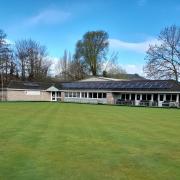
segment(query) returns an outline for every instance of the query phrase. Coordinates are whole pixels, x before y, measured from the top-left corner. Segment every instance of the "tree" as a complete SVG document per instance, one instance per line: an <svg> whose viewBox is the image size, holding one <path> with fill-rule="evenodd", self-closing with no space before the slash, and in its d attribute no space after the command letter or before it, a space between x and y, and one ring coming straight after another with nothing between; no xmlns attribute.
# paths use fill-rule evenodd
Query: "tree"
<svg viewBox="0 0 180 180"><path fill-rule="evenodd" d="M127 73L120 65L119 62L118 58L119 60L119 53L117 52L113 52L107 59L105 63L104 63L105 65L104 69L102 73L104 77L115 78L121 78L122 74L123 74L123 75Z"/></svg>
<svg viewBox="0 0 180 180"><path fill-rule="evenodd" d="M177 82L180 76L180 27L173 25L174 26L167 27L162 30L159 36L158 41L159 39L159 44L154 45L150 45L149 50L148 48L147 54L145 59L147 60L146 64L144 68L144 72L145 72L148 78L159 79L175 79Z"/></svg>
<svg viewBox="0 0 180 180"><path fill-rule="evenodd" d="M39 43L33 40L29 39L27 40L23 40L17 41L15 46L16 48L16 54L19 70L21 73L21 79L24 80L26 79L31 80L41 80L47 77L48 75L49 69L50 71L51 62L48 57L47 51L45 46L40 45Z"/></svg>
<svg viewBox="0 0 180 180"><path fill-rule="evenodd" d="M65 49L63 57L59 59L56 65L56 71L57 73L56 78L66 81L73 81L83 79L85 75L84 70L84 68L83 68L81 63L80 63L79 59L71 59L71 55L69 51L69 55Z"/></svg>
<svg viewBox="0 0 180 180"><path fill-rule="evenodd" d="M64 54L58 61L55 67L56 67L56 70L57 76L63 80L69 80L69 65L71 61L71 55L69 52L69 57L67 51L68 50L64 50Z"/></svg>
<svg viewBox="0 0 180 180"><path fill-rule="evenodd" d="M111 66L106 73L106 77L113 78L122 78L122 74L123 75L128 73L119 65L118 64Z"/></svg>
<svg viewBox="0 0 180 180"><path fill-rule="evenodd" d="M7 37L7 36L1 29L0 32L0 69L1 73L3 76L2 80L5 80L6 84L8 81L8 77L11 72L12 74L12 66L11 66L13 63L13 54L11 48L10 50L10 45L8 44L6 39Z"/></svg>
<svg viewBox="0 0 180 180"><path fill-rule="evenodd" d="M98 73L101 69L102 65L102 61L104 60L107 53L108 48L109 44L108 39L108 35L106 32L102 31L90 31L92 32L87 32L83 37L83 39L78 41L76 45L75 58L76 60L79 59L79 62L84 65L83 66L84 68L95 76L99 74Z"/></svg>
<svg viewBox="0 0 180 180"><path fill-rule="evenodd" d="M74 61L73 59L69 65L69 73L70 71L69 75L69 79L73 81L84 79L87 74L86 73L84 70L84 68L80 61L78 59L74 59Z"/></svg>

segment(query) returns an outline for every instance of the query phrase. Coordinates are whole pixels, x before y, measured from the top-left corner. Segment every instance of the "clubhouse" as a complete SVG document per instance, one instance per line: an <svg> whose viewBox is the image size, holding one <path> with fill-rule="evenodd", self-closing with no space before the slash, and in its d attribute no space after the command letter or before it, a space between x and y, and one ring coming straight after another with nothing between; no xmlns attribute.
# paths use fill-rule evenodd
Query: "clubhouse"
<svg viewBox="0 0 180 180"><path fill-rule="evenodd" d="M144 79L130 80L120 80L108 78L92 78L84 80L74 82L56 83L30 82L15 81L11 81L6 88L0 89L1 97L4 101L49 101L56 102L54 101L71 102L83 103L106 104L117 104L121 105L144 106L169 107L180 107L180 84L172 80L148 80Z"/></svg>

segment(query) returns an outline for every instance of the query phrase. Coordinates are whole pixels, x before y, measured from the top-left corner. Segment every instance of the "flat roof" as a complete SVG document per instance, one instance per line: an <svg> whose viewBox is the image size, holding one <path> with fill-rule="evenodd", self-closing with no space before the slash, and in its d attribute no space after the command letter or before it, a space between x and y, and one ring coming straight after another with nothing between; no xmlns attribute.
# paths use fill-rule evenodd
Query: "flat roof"
<svg viewBox="0 0 180 180"><path fill-rule="evenodd" d="M83 90L100 90L119 91L161 91L180 91L180 84L173 80L138 80L136 81L111 81L85 82L80 82L64 83L62 84L62 88L65 90L73 90L77 89L78 90L82 89Z"/></svg>
<svg viewBox="0 0 180 180"><path fill-rule="evenodd" d="M180 91L180 84L173 80L134 80L132 81L87 81L89 82L84 81L78 82L54 83L48 82L50 83L42 82L32 82L24 81L26 82L20 81L11 81L7 87L7 88L16 89L42 90L46 90L51 87L53 86L59 90L98 90L119 91Z"/></svg>

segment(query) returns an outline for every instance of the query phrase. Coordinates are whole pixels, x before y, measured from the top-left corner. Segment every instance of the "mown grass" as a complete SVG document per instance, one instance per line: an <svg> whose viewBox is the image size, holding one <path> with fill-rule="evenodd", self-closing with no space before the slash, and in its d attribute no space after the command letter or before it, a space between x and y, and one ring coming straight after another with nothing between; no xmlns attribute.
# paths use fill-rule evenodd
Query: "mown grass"
<svg viewBox="0 0 180 180"><path fill-rule="evenodd" d="M46 179L57 180L65 179L68 180L104 180L108 179L119 180L123 180L130 179L137 180L141 179L146 180L154 179L171 180L180 179L180 110L174 109L142 108L136 108L98 105L51 103L0 103L0 179L4 180L8 179L13 180L42 180Z"/></svg>

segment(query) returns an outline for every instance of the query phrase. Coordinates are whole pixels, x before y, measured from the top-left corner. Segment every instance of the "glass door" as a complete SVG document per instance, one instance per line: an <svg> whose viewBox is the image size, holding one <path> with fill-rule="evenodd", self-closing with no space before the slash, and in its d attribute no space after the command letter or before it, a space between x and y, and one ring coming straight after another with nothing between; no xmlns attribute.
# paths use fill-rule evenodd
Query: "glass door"
<svg viewBox="0 0 180 180"><path fill-rule="evenodd" d="M52 101L56 101L56 92L51 92L51 99Z"/></svg>

